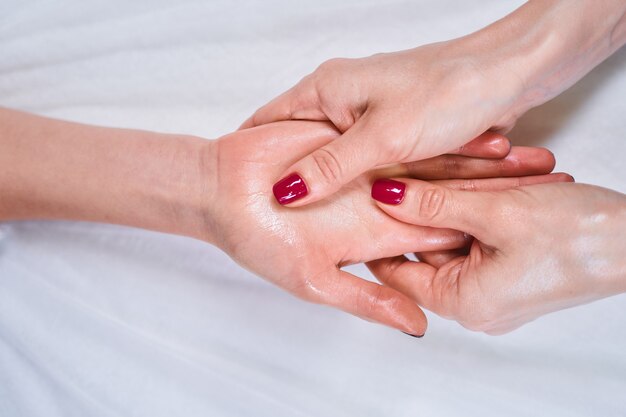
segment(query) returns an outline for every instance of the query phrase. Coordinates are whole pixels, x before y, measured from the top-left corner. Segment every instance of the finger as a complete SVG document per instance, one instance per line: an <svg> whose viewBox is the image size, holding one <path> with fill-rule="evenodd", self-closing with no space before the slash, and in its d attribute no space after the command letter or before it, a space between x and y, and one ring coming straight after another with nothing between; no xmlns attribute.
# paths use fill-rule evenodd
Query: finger
<svg viewBox="0 0 626 417"><path fill-rule="evenodd" d="M377 244L368 252L369 257L365 259L356 260L356 262L368 261L374 259L391 257L412 252L432 252L457 249L468 246L471 242L471 236L456 230L417 226L397 221L384 214L390 221L381 230L385 232L377 233L373 237ZM355 263L355 260L348 260L347 264Z"/></svg>
<svg viewBox="0 0 626 417"><path fill-rule="evenodd" d="M248 129L254 127L254 113L253 115L247 118L237 129L238 131Z"/></svg>
<svg viewBox="0 0 626 417"><path fill-rule="evenodd" d="M399 257L379 259L366 264L374 276L384 285L405 294L419 305L443 317L452 318L454 314L455 296L459 274L464 258L458 258L439 269L426 263L409 261L404 255Z"/></svg>
<svg viewBox="0 0 626 417"><path fill-rule="evenodd" d="M357 277L347 272L337 269L324 276L313 280L309 300L334 307L364 319L382 324L416 336L421 336L426 332L427 320L422 310L410 298L398 291Z"/></svg>
<svg viewBox="0 0 626 417"><path fill-rule="evenodd" d="M511 148L511 144L508 138L496 132L487 131L465 145L449 153L454 154L482 158L503 158L508 154Z"/></svg>
<svg viewBox="0 0 626 417"><path fill-rule="evenodd" d="M274 195L280 204L298 207L320 200L332 194L364 172L384 162L383 156L376 144L386 140L377 130L369 129L364 116L351 128L341 136L330 143L314 151L288 168L273 188Z"/></svg>
<svg viewBox="0 0 626 417"><path fill-rule="evenodd" d="M432 181L436 184L446 186L453 189L468 191L495 191L508 189L522 186L545 183L556 182L574 182L573 177L568 174L562 173L555 173L546 175L515 178L499 178L476 180L448 180ZM421 261L438 268L458 257L467 255L469 249L469 245L465 245L461 248L457 249L439 250L415 253L416 257ZM467 242L471 242L471 237L469 237ZM436 230L445 230L443 229L433 229Z"/></svg>
<svg viewBox="0 0 626 417"><path fill-rule="evenodd" d="M500 178L472 179L434 180L432 183L450 188L455 190L470 191L496 191L509 189L523 186L547 183L560 182L574 182L574 178L570 175L565 173L553 173L545 175L535 175L522 177Z"/></svg>
<svg viewBox="0 0 626 417"><path fill-rule="evenodd" d="M253 127L274 122L294 119L313 120L329 120L321 110L319 106L317 93L315 89L305 77L300 83L272 100L268 103L260 108L240 126L239 130Z"/></svg>
<svg viewBox="0 0 626 417"><path fill-rule="evenodd" d="M416 252L415 255L420 262L424 262L436 268L439 268L457 258L461 256L467 256L473 239L469 235L465 245L459 248L447 250L442 250L422 252Z"/></svg>
<svg viewBox="0 0 626 417"><path fill-rule="evenodd" d="M512 147L507 156L501 159L484 159L453 155L444 155L420 161L405 164L409 176L426 180L465 178L517 177L550 173L554 169L555 163L554 155L544 148L522 147Z"/></svg>
<svg viewBox="0 0 626 417"><path fill-rule="evenodd" d="M443 251L420 252L416 252L415 254L417 258L420 262L426 263L436 268L438 268L444 265L452 260L458 256L455 251L451 250L441 250Z"/></svg>
<svg viewBox="0 0 626 417"><path fill-rule="evenodd" d="M372 197L383 211L395 218L406 223L442 228L449 228L465 232L478 238L488 244L492 244L495 237L502 237L502 231L498 228L507 211L498 206L498 192L472 192L453 190L449 188L426 182L407 178L398 180L380 179L375 181L372 187Z"/></svg>
<svg viewBox="0 0 626 417"><path fill-rule="evenodd" d="M291 89L276 97L269 102L258 109L240 126L239 130L250 128L276 121L287 120L291 119L293 102L294 100L294 88Z"/></svg>

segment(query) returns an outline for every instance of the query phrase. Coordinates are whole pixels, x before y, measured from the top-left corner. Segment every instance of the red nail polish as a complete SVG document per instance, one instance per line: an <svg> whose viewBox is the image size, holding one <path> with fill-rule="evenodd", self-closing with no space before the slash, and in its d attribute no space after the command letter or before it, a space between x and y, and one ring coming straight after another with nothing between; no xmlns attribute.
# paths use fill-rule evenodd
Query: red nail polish
<svg viewBox="0 0 626 417"><path fill-rule="evenodd" d="M401 203L404 197L406 188L406 184L398 181L387 179L380 179L375 181L372 187L371 194L372 198L386 204L396 205Z"/></svg>
<svg viewBox="0 0 626 417"><path fill-rule="evenodd" d="M303 179L297 173L292 173L276 183L273 187L273 193L276 199L281 205L285 205L297 200L307 195L308 191L307 187Z"/></svg>

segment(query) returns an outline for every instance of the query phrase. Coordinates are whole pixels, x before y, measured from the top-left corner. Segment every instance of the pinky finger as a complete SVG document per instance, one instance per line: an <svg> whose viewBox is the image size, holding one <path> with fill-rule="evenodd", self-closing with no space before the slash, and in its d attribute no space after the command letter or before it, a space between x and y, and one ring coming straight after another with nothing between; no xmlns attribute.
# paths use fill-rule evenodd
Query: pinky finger
<svg viewBox="0 0 626 417"><path fill-rule="evenodd" d="M309 292L310 297L303 297L314 302L334 307L366 320L376 322L415 336L423 335L427 326L427 319L420 307L406 295L395 289L362 279L345 271L334 269L326 275L310 282L313 288Z"/></svg>

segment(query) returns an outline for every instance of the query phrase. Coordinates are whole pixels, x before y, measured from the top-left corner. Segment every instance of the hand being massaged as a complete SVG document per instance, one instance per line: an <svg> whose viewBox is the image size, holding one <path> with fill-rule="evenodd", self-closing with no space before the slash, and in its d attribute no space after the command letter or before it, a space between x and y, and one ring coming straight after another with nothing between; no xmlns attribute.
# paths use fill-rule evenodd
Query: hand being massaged
<svg viewBox="0 0 626 417"><path fill-rule="evenodd" d="M476 155L482 154L495 159L483 159L450 155L414 163L392 166L378 172L368 172L356 178L331 197L312 205L295 210L285 208L276 203L272 195L271 186L273 178L292 162L313 149L328 143L337 137L337 131L328 124L313 122L285 122L237 132L216 141L220 161L215 177L220 179L216 189L219 200L226 199L230 204L212 206L208 217L214 220L213 234L220 237L216 243L242 265L305 300L333 306L362 318L388 325L413 335L422 335L426 328L426 317L412 300L394 289L364 280L341 270L342 266L411 252L434 251L458 248L467 244L467 236L452 230L410 225L389 217L374 204L369 195L372 182L383 175L397 175L442 180L441 186L482 190L508 188L520 185L553 181L572 181L570 176L563 174L545 175L554 168L554 159L548 151L536 148L513 147L509 153L509 144L501 135L490 134L477 139L466 151ZM475 179L501 176L530 176L521 178ZM233 212L233 207L241 207L239 211Z"/></svg>

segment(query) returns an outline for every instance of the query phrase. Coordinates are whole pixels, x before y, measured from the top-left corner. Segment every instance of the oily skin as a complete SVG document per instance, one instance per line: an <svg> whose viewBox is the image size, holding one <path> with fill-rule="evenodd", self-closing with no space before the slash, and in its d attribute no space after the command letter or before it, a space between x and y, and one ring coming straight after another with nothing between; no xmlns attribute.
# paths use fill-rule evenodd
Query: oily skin
<svg viewBox="0 0 626 417"><path fill-rule="evenodd" d="M453 228L471 233L476 239L467 253L461 255L448 252L430 262L411 262L403 256L369 262L368 266L380 281L407 294L423 307L458 322L469 329L494 334L506 333L547 313L578 305L626 291L626 241L626 196L617 192L586 184L542 184L502 191L470 193L454 191L416 180L401 179L407 184L404 200L396 206L379 203L380 207L393 217L414 224Z"/></svg>
<svg viewBox="0 0 626 417"><path fill-rule="evenodd" d="M308 195L289 203L289 207L299 207L325 198L362 173L384 164L414 161L450 152L488 130L503 132L510 130L522 114L556 96L572 85L626 42L626 3L620 0L573 1L569 0L539 0L528 2L511 14L479 31L458 39L421 46L413 49L356 59L335 58L325 62L296 85L256 111L242 126L246 128L280 120L299 119L331 121L343 134L342 138L312 151L277 175L275 181L295 172L301 175L309 190Z"/></svg>
<svg viewBox="0 0 626 417"><path fill-rule="evenodd" d="M552 169L554 161L548 151L531 148L514 147L505 159L474 159L461 156L448 156L411 164L388 167L384 171L366 173L343 187L342 191L323 201L294 210L280 206L272 195L271 184L277 174L293 161L310 151L336 138L338 134L329 124L313 122L285 122L237 132L217 140L218 167L215 177L219 179L215 196L228 204L215 205L208 216L214 225L212 235L220 237L216 243L242 265L303 299L336 307L365 319L382 323L412 334L423 334L426 324L425 317L412 301L387 287L368 282L340 270L341 266L412 252L447 250L465 245L467 241L463 234L446 229L411 226L391 218L378 209L368 195L373 179L392 172L408 176L429 175L433 179L448 178L451 170L458 177L475 176L480 178L507 175L535 175L521 180L517 178L471 179L473 189L508 188L523 182L571 181L571 177L563 174L543 175ZM469 178L442 182L453 188L467 188ZM484 152L493 156L494 146L487 146ZM469 146L468 152L476 154L479 149ZM493 145L493 139L487 136L486 145ZM241 207L241 211L234 213L232 207Z"/></svg>
<svg viewBox="0 0 626 417"><path fill-rule="evenodd" d="M326 62L298 85L256 112L242 127L247 128L287 119L326 120L344 134L340 141L331 127L307 124L271 125L234 134L211 145L193 137L76 125L0 110L0 166L8 168L0 176L0 219L73 219L117 223L191 236L219 245L245 266L304 299L337 307L354 314L418 335L426 328L425 316L412 300L473 328L494 333L506 331L543 313L615 292L615 261L604 243L612 225L624 223L622 217L592 209L581 214L582 222L572 229L580 234L568 235L569 225L558 222L561 211L546 212L536 201L549 201L548 208L571 204L562 213L578 213L580 198L598 197L590 190L561 192L561 188L535 198L509 197L492 202L491 212L469 207L467 212L480 214L483 220L506 213L517 223L499 219L498 227L475 231L443 222L439 230L406 224L385 216L367 197L370 184L376 176L414 176L436 180L458 176L463 180L440 182L451 190L498 190L533 183L570 180L566 176L480 180L499 175L543 175L553 168L528 170L528 150L514 150L507 161L459 169L457 156L387 168L382 172L369 172L386 164L421 160L454 150L462 155L473 147L467 142L489 130L508 131L523 112L559 94L626 42L626 4L621 0L576 1L544 0L531 1L510 15L480 31L459 39L361 59L337 59ZM390 280L389 286L376 286L339 270L339 266L412 251L419 252L421 280L406 288L411 281ZM310 194L290 207L311 205L288 214L269 195L274 181L294 171L304 176ZM384 282L392 271L405 271L403 258L372 263L388 269L375 270ZM478 238L467 258L450 251L465 244L464 236L447 228L464 230ZM543 250L532 264L527 263L520 241L533 242ZM597 286L585 287L586 281L573 279L578 271L603 275ZM597 253L592 263L571 267L573 253ZM457 299L441 282L464 289ZM515 286L502 285L505 277L516 277ZM536 219L541 228L527 226L542 212L546 217ZM538 240L546 230L553 230L551 239ZM493 289L482 282L491 273ZM491 304L492 291L503 303ZM474 277L461 282L459 271ZM486 275L471 274L478 267L484 268ZM503 195L531 195L524 190ZM449 177L439 177L438 172L454 172ZM554 202L554 196L575 200ZM420 282L432 283L418 292ZM603 199L610 206L618 197ZM397 217L411 224L412 217ZM536 280L544 272L550 279ZM477 283L490 290L481 293Z"/></svg>

